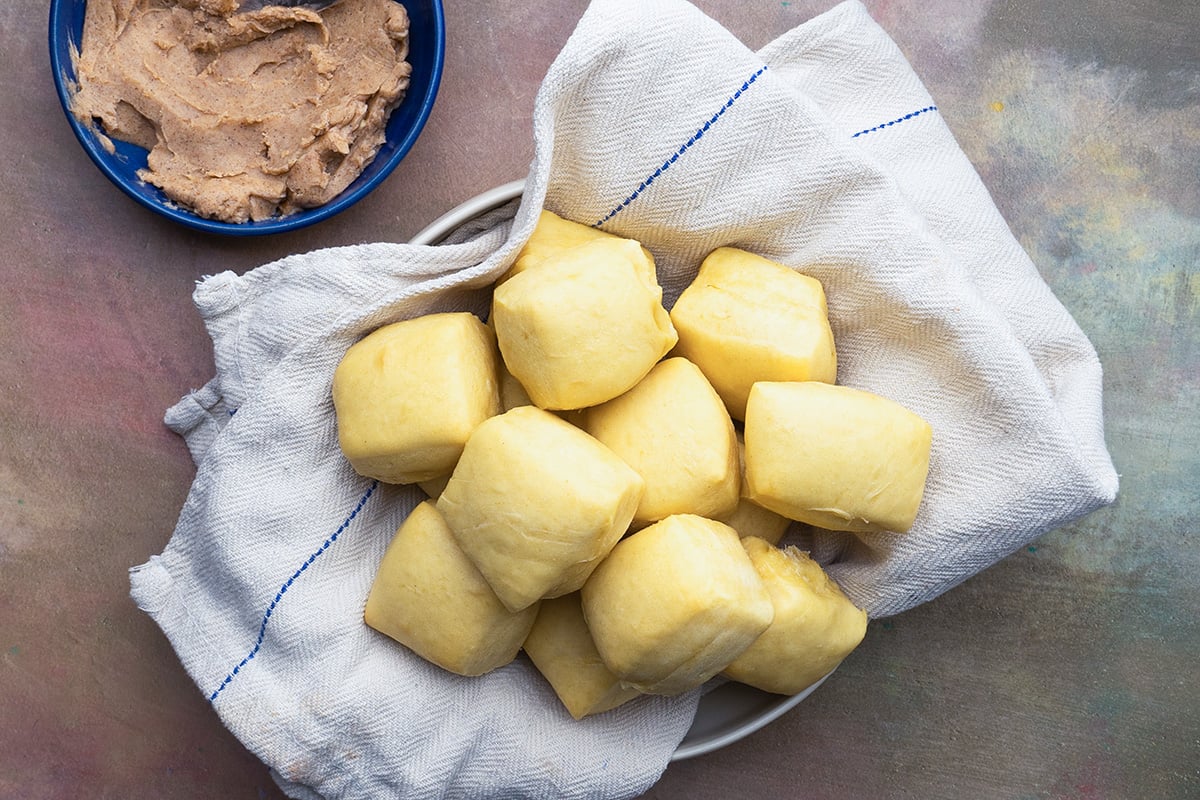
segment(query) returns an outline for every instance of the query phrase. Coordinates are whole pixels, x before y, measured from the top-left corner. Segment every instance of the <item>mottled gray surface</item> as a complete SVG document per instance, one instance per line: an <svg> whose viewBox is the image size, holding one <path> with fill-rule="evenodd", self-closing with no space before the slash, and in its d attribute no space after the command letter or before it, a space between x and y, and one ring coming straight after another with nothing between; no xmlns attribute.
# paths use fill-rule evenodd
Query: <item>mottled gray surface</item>
<svg viewBox="0 0 1200 800"><path fill-rule="evenodd" d="M813 697L758 734L709 756L672 765L648 798L1188 798L1200 796L1200 704L1197 698L1200 433L1200 7L1195 2L871 0L866 5L906 52L1024 247L1095 344L1106 368L1107 437L1123 482L1118 503L1042 540L926 606L872 626L865 643ZM193 473L185 448L161 426L162 410L212 372L207 341L189 303L194 280L222 269L244 270L289 253L360 241L403 241L448 208L488 187L523 176L532 153L529 120L536 86L585 6L584 2L449 3L447 70L438 105L410 157L372 197L333 220L298 233L252 242L187 233L135 206L106 181L77 146L55 100L45 43L46 3L16 0L0 5L3 180L0 214L9 227L0 259L0 710L0 798L279 797L264 768L228 734L178 664L158 629L128 601L126 569L164 546ZM697 4L756 48L832 3L706 0Z"/></svg>

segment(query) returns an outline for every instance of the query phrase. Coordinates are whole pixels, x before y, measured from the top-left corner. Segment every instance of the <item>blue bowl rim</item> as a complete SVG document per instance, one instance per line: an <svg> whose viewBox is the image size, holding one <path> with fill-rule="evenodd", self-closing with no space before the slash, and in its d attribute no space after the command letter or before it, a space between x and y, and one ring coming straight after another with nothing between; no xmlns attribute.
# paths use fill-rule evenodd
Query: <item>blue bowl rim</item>
<svg viewBox="0 0 1200 800"><path fill-rule="evenodd" d="M79 0L50 0L48 40L53 79L62 109L77 139L91 160L111 182L139 204L192 229L231 236L251 236L299 230L338 214L364 197L386 179L414 145L431 112L440 86L445 60L445 20L442 0L431 0L435 36L430 80L424 93L419 99L419 105L413 125L407 130L382 168L368 179L357 185L353 184L328 203L295 215L248 223L231 223L208 219L163 202L157 202L133 190L124 178L109 163L110 156L97 139L70 111L70 98L68 82L74 78L73 64L63 62L61 50L70 48L70 35L66 48L60 48L60 38L68 26L63 16L67 7Z"/></svg>

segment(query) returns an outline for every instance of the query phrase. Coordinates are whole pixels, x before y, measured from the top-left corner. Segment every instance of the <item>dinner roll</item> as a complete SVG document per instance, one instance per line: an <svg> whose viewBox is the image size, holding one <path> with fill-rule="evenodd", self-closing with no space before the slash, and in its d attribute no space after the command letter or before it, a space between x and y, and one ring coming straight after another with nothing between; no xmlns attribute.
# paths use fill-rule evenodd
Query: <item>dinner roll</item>
<svg viewBox="0 0 1200 800"><path fill-rule="evenodd" d="M537 406L550 410L577 409L602 403L633 387L676 342L677 337L662 303L662 288L648 282L633 262L641 248L630 240L603 238L564 251L516 275L497 287L493 295L492 318L504 363Z"/></svg>
<svg viewBox="0 0 1200 800"><path fill-rule="evenodd" d="M367 625L405 645L421 657L449 671L466 676L477 676L513 661L538 615L536 604L517 612L508 611L458 545L447 524L430 501L419 504L402 524L392 540L379 567L366 602L364 618Z"/></svg>
<svg viewBox="0 0 1200 800"><path fill-rule="evenodd" d="M519 611L542 598L559 596L579 589L595 567L627 529L643 492L644 482L639 475L609 449L578 428L535 406L520 406L483 422L473 433L437 503L459 543L507 607Z"/></svg>
<svg viewBox="0 0 1200 800"><path fill-rule="evenodd" d="M646 488L633 520L637 527L683 512L714 518L731 513L737 506L740 489L740 473L736 435L731 419L721 400L700 370L686 359L676 357L659 362L634 388L607 402L587 410L584 428L629 464L645 480Z"/></svg>
<svg viewBox="0 0 1200 800"><path fill-rule="evenodd" d="M746 476L750 499L782 515L823 528L848 531L909 531L917 514L929 468L932 429L925 420L892 400L858 389L815 382L759 382L751 390L745 422Z"/></svg>
<svg viewBox="0 0 1200 800"><path fill-rule="evenodd" d="M617 240L621 238L597 228L566 219L548 210L542 210L532 234L520 251L510 269L497 281L497 286L509 278L560 254L565 250L600 239ZM652 254L635 241L637 252L631 252L629 256L648 283L657 285L655 264Z"/></svg>
<svg viewBox="0 0 1200 800"><path fill-rule="evenodd" d="M733 418L743 420L750 387L757 381L822 381L832 383L836 378L836 356L832 331L828 321L824 289L818 280L756 255L730 246L714 250L702 263L697 277L683 292L669 314L680 338L675 352L696 363L725 402Z"/></svg>
<svg viewBox="0 0 1200 800"><path fill-rule="evenodd" d="M693 515L674 515L645 528L618 543L585 584L581 593L585 618L603 661L625 684L648 694L675 695L696 687L721 671L766 629L774 615L769 595L733 529L721 523Z"/></svg>
<svg viewBox="0 0 1200 800"><path fill-rule="evenodd" d="M815 561L795 547L780 549L763 540L752 537L741 541L770 595L774 610L773 623L722 672L726 677L769 692L791 695L799 693L835 668L864 639L868 615L853 604Z"/></svg>
<svg viewBox="0 0 1200 800"><path fill-rule="evenodd" d="M548 681L570 714L576 719L610 710L640 695L636 690L622 685L619 679L604 664L597 651L583 616L579 592L575 592L558 598L541 601L536 620L524 644L524 650L539 671Z"/></svg>
<svg viewBox="0 0 1200 800"><path fill-rule="evenodd" d="M494 336L487 326L471 313L434 313L381 327L349 348L334 372L332 391L341 449L358 473L387 483L406 484L429 480L451 472L469 435L480 422L500 411L497 371L498 355Z"/></svg>

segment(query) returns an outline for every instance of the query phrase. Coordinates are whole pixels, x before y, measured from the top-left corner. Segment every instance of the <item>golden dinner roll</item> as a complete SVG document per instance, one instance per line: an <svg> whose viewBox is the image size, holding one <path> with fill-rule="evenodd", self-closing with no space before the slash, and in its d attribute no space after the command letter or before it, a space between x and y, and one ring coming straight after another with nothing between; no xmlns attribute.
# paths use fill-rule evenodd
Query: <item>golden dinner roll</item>
<svg viewBox="0 0 1200 800"><path fill-rule="evenodd" d="M641 477L613 452L580 429L535 406L521 406L494 417L479 425L468 441L449 482L436 503L460 545L507 607L518 611L545 597L556 597L579 589L629 526L645 485Z"/></svg>
<svg viewBox="0 0 1200 800"><path fill-rule="evenodd" d="M619 240L614 234L564 218L548 210L543 210L532 234L520 251L510 269L497 281L497 286L509 278L560 254L565 250L600 239ZM637 253L630 253L630 258L649 284L657 284L655 264L652 254L635 241Z"/></svg>
<svg viewBox="0 0 1200 800"><path fill-rule="evenodd" d="M478 676L512 661L528 634L538 613L536 604L514 613L502 604L483 577L458 546L447 524L430 501L419 504L401 525L390 544L379 567L366 602L364 618L367 625L397 641L425 659L449 671L466 676Z"/></svg>
<svg viewBox="0 0 1200 800"><path fill-rule="evenodd" d="M759 382L751 390L745 422L746 476L750 499L782 515L823 528L848 531L909 531L918 512L929 468L932 428L925 420L894 401L866 391L816 382Z"/></svg>
<svg viewBox="0 0 1200 800"><path fill-rule="evenodd" d="M770 595L774 610L774 621L748 648L722 671L726 677L768 692L791 695L803 691L835 668L864 639L868 615L853 604L822 568L805 553L794 547L780 549L763 540L752 537L741 541Z"/></svg>
<svg viewBox="0 0 1200 800"><path fill-rule="evenodd" d="M738 504L740 481L737 441L733 423L723 403L700 370L686 359L675 357L660 362L636 386L616 398L587 410L584 429L620 456L645 480L646 488L634 517L636 527L676 514L686 513L715 518L731 513Z"/></svg>
<svg viewBox="0 0 1200 800"><path fill-rule="evenodd" d="M404 484L428 480L451 472L471 431L481 422L500 411L497 377L498 352L492 331L474 315L465 312L431 314L383 326L350 347L334 372L332 390L341 449L357 473L389 483Z"/></svg>
<svg viewBox="0 0 1200 800"><path fill-rule="evenodd" d="M693 515L675 515L649 526L619 542L582 588L583 612L595 644L605 664L627 685L650 694L675 695L696 687L718 673L756 639L774 618L770 597L733 529L724 524Z"/></svg>
<svg viewBox="0 0 1200 800"><path fill-rule="evenodd" d="M605 666L595 646L583 616L579 593L575 592L558 598L541 601L536 620L524 643L524 650L539 671L550 684L569 713L576 719L610 710L640 695L636 690L622 685L617 677Z"/></svg>
<svg viewBox="0 0 1200 800"><path fill-rule="evenodd" d="M836 357L833 336L828 320L825 294L821 282L758 255L724 246L712 252L702 263L697 277L683 292L669 314L680 338L675 353L684 356L699 366L726 404L733 418L743 420L750 387L757 381L822 381L832 383L836 378Z"/></svg>
<svg viewBox="0 0 1200 800"><path fill-rule="evenodd" d="M648 283L630 258L641 249L631 240L604 238L566 250L516 275L495 289L491 316L506 367L525 389L535 405L548 410L577 409L602 403L633 387L676 342L677 337L662 303L662 288Z"/></svg>

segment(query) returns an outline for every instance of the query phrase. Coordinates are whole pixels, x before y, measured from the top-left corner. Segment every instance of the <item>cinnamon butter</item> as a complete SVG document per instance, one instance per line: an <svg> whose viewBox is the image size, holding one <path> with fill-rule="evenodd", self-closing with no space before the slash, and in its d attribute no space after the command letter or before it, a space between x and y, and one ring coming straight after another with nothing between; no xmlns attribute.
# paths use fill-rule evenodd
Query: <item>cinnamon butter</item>
<svg viewBox="0 0 1200 800"><path fill-rule="evenodd" d="M322 205L338 195L369 165L384 142L387 118L407 90L411 68L407 62L409 22L404 6L392 0L347 0L320 11L274 6L241 13L239 0L92 0L88 3L81 48L75 59L77 83L71 110L84 124L99 125L105 136L141 146L149 152L147 165L138 176L161 189L171 200L205 217L235 223L264 219Z"/></svg>

